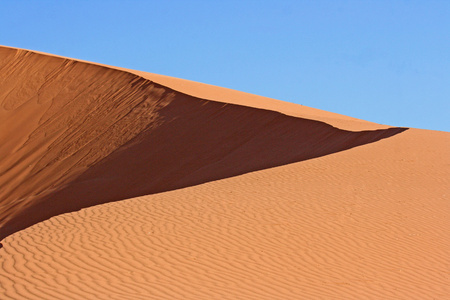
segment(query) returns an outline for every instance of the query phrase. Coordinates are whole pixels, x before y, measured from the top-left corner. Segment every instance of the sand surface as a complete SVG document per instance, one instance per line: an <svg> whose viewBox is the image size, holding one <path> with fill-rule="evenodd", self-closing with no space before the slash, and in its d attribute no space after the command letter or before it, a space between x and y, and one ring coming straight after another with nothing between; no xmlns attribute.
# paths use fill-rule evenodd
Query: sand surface
<svg viewBox="0 0 450 300"><path fill-rule="evenodd" d="M307 107L213 86L165 76L90 63L24 50L0 47L0 234L1 241L0 299L450 299L450 133L415 129L393 128Z"/></svg>

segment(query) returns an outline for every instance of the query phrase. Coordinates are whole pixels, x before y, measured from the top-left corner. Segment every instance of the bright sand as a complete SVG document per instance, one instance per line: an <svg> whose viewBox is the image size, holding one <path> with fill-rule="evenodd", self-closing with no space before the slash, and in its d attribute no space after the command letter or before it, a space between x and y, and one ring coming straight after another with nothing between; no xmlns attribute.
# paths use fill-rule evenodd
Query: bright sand
<svg viewBox="0 0 450 300"><path fill-rule="evenodd" d="M450 133L415 129L393 128L303 106L213 86L165 76L83 62L24 50L0 47L0 234L2 238L0 284L0 299L450 299Z"/></svg>

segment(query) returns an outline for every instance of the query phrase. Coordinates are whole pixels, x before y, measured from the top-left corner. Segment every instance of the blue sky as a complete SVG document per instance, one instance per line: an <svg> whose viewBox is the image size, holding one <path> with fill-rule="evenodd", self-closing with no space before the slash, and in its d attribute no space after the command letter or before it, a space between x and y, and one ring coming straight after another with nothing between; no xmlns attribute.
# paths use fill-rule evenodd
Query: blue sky
<svg viewBox="0 0 450 300"><path fill-rule="evenodd" d="M0 44L46 52L86 60L198 81L301 104L388 125L450 131L450 12L450 1L423 0L331 1L277 1L215 0L105 1L43 1L2 0L0 4Z"/></svg>

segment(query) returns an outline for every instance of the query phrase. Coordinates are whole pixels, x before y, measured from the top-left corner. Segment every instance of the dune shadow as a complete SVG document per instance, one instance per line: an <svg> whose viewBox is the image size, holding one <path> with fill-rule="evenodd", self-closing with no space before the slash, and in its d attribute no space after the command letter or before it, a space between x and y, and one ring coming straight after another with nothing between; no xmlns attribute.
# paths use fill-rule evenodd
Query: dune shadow
<svg viewBox="0 0 450 300"><path fill-rule="evenodd" d="M159 111L162 122L159 126L150 126L136 137L91 167L87 171L50 194L36 200L4 225L0 231L1 239L15 232L56 215L74 211L94 205L183 188L211 181L218 180L251 172L316 158L381 140L403 132L408 128L394 128L356 132L341 130L323 122L288 116L277 112L198 99L182 94L177 94L175 99Z"/></svg>

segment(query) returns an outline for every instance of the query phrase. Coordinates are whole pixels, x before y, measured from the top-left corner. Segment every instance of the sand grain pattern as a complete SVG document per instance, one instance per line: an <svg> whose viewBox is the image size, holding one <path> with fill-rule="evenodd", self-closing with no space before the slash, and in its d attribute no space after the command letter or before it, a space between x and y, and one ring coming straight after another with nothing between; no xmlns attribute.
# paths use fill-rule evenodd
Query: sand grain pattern
<svg viewBox="0 0 450 300"><path fill-rule="evenodd" d="M0 47L0 233L2 238L0 284L1 293L8 299L171 299L450 299L449 222L450 133L390 127L249 94L154 74L99 65L18 49Z"/></svg>

